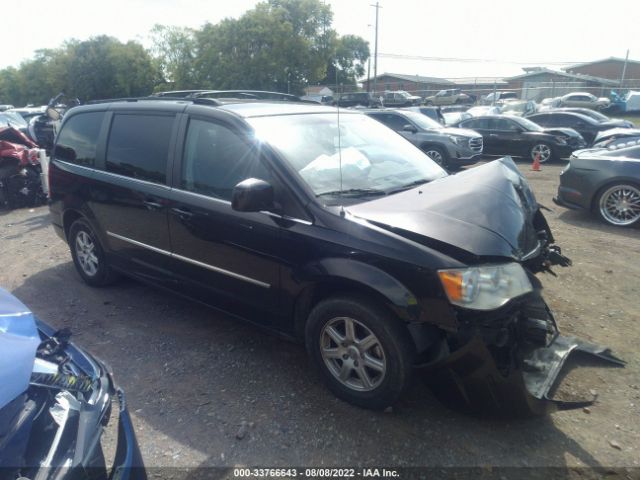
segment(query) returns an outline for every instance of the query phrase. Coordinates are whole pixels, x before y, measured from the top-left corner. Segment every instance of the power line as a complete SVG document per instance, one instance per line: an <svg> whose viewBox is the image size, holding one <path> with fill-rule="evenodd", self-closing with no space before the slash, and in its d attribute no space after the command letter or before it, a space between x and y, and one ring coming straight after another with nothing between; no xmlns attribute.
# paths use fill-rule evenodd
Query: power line
<svg viewBox="0 0 640 480"><path fill-rule="evenodd" d="M588 63L584 61L565 61L561 62L555 61L543 61L539 62L531 61L526 62L495 59L469 58L445 57L433 57L414 55L409 55L389 53L378 53L379 58L380 57L395 59L411 60L434 61L470 63L503 63L521 65L534 65L538 64L549 65L570 65L584 63Z"/></svg>

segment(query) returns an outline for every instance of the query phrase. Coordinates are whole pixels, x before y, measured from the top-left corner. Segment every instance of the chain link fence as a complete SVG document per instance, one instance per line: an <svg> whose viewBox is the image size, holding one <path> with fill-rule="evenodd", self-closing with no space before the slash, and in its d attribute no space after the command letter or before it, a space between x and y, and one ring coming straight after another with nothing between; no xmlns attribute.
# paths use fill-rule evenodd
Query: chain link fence
<svg viewBox="0 0 640 480"><path fill-rule="evenodd" d="M577 92L584 92L592 94L598 97L611 97L613 92L619 96L624 96L629 90L640 91L640 79L626 79L621 86L619 82L608 85L597 84L589 80L571 81L550 81L540 82L523 80L506 84L502 80L492 85L485 84L476 85L471 77L467 85L460 81L464 79L457 79L457 85L442 85L431 88L421 88L416 84L409 82L402 84L395 84L386 89L384 85L377 84L376 96L383 95L385 91L403 90L413 95L419 96L423 99L434 95L443 89L458 89L472 97L477 104L482 101L483 97L495 92L515 92L519 99L532 100L539 102L546 98L554 98ZM366 89L355 85L344 85L325 85L334 92L333 96L339 98L340 94L366 91Z"/></svg>

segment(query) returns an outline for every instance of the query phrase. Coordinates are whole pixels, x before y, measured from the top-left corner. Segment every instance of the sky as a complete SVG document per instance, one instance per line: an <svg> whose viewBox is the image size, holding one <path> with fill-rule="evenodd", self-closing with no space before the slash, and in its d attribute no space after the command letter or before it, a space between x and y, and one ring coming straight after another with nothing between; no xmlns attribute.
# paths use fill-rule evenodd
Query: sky
<svg viewBox="0 0 640 480"><path fill-rule="evenodd" d="M630 59L640 60L640 36L637 31L640 18L640 0L617 0L609 10L604 3L589 3L572 0L497 0L481 2L477 0L437 1L421 0L380 0L378 31L378 74L393 73L451 78L468 77L503 77L521 74L524 66L544 66L557 69L566 65L614 56L623 58L630 49ZM198 28L207 22L216 23L226 17L237 17L256 4L256 0L115 0L104 1L85 0L31 0L13 2L3 23L4 39L14 39L0 46L0 68L15 66L33 57L36 49L57 47L70 38L85 39L106 33L123 41L136 40L149 47L148 33L155 23ZM375 32L375 0L325 0L334 11L334 27L340 35L355 34L369 40L373 55ZM371 76L375 70L372 61Z"/></svg>

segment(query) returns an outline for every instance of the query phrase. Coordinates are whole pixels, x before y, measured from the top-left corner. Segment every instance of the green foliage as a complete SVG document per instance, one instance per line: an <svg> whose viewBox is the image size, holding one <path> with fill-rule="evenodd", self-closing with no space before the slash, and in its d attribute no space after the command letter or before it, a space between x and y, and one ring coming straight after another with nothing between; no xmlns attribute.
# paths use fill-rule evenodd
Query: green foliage
<svg viewBox="0 0 640 480"><path fill-rule="evenodd" d="M195 61L195 33L193 29L171 26L155 25L151 32L152 46L151 51L159 71L162 76L161 81L154 89L159 90L168 88L181 90L197 88L194 69Z"/></svg>
<svg viewBox="0 0 640 480"><path fill-rule="evenodd" d="M8 68L0 71L0 100L20 106L30 103L37 105L44 104L52 97L63 90L69 97L77 97L83 101L96 99L148 95L152 91L159 78L155 64L151 56L139 43L131 41L125 44L112 37L100 36L84 41L71 40L58 49L38 50L34 59L22 63L18 69Z"/></svg>
<svg viewBox="0 0 640 480"><path fill-rule="evenodd" d="M196 30L178 27L157 25L150 32L153 45L149 51L135 41L123 43L113 37L99 36L84 41L70 40L58 48L37 51L34 59L22 63L19 68L0 69L0 102L20 106L27 103L42 104L61 91L82 101L99 99L147 95L155 90L204 88L217 89L252 89L302 93L305 86L322 82L329 84L354 84L364 73L364 66L369 56L368 42L351 34L340 38L331 27L333 15L330 7L319 0L266 0L237 19L225 19L215 25L208 23Z"/></svg>

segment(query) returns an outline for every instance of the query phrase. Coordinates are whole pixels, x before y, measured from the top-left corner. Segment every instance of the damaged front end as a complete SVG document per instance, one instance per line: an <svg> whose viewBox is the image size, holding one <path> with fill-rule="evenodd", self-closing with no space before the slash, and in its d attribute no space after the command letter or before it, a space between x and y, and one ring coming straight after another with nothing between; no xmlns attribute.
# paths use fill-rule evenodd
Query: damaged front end
<svg viewBox="0 0 640 480"><path fill-rule="evenodd" d="M10 478L41 480L72 478L87 478L98 479L117 478L142 479L146 478L139 450L122 391L116 387L106 366L70 342L70 333L66 330L56 331L36 319L30 311L8 293L0 289L0 349L7 355L0 371L0 377L5 388L0 396L0 470Z"/></svg>
<svg viewBox="0 0 640 480"><path fill-rule="evenodd" d="M481 312L461 309L457 310L458 331L443 338L432 361L419 367L428 385L445 404L467 411L488 413L503 416L526 416L547 414L555 411L581 408L592 404L596 399L572 400L554 399L552 394L565 364L573 352L580 352L617 366L624 366L625 362L612 354L609 349L574 337L560 335L554 316L541 295L542 285L532 273L547 272L555 275L551 267L556 265L567 266L572 263L558 248L549 244L553 241L545 220L545 228L540 230L541 248L536 256L523 261L534 290L504 307L490 312Z"/></svg>

